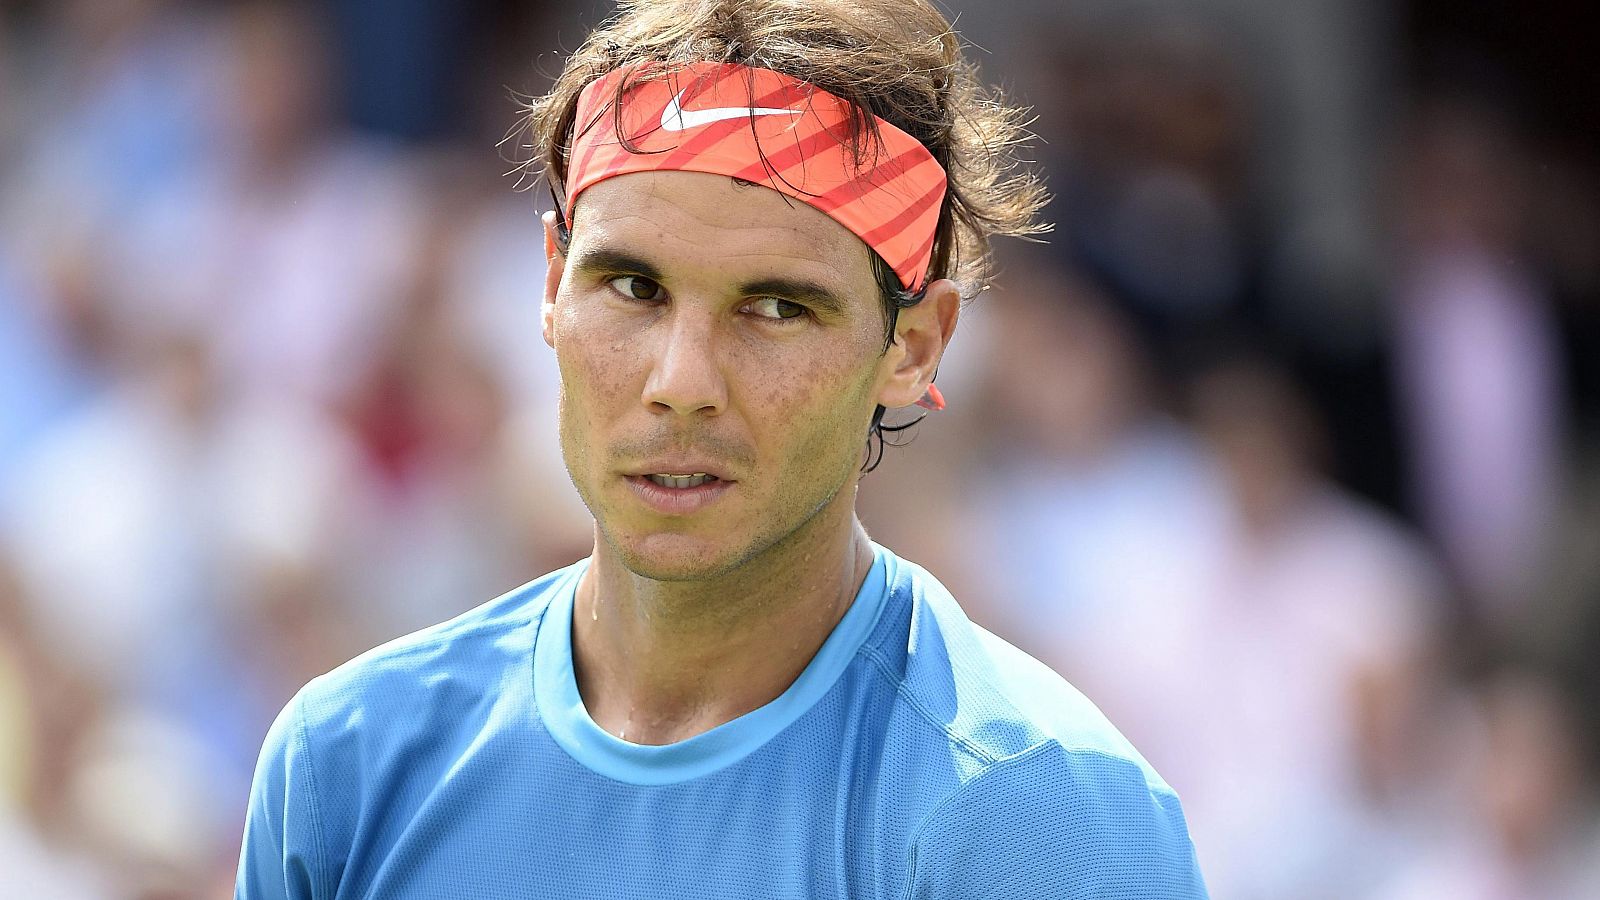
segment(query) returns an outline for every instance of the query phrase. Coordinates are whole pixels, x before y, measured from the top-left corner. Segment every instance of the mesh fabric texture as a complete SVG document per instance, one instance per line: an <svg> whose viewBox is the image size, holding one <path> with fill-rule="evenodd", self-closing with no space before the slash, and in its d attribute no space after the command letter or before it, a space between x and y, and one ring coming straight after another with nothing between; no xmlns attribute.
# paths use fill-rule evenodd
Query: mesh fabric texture
<svg viewBox="0 0 1600 900"><path fill-rule="evenodd" d="M721 726L738 750L712 771L653 770L647 753L630 773L584 758L553 738L535 683L534 653L567 653L566 628L552 627L549 614L570 616L571 594L584 563L547 576L449 622L384 645L309 683L285 708L266 738L250 801L235 898L375 898L690 897L703 898L1202 898L1206 896L1177 796L1087 700L1045 667L969 622L949 594L925 571L875 546L878 561L846 619L862 623L824 690L777 727Z"/></svg>

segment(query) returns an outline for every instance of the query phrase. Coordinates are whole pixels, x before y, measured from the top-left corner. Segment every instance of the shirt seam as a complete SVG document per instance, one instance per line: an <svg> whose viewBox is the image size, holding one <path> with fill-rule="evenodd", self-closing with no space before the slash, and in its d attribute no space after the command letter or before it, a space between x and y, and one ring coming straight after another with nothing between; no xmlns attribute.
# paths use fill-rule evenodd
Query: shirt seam
<svg viewBox="0 0 1600 900"><path fill-rule="evenodd" d="M311 750L309 733L303 701L296 705L297 719L296 740L306 758L305 774L308 790L304 805L310 825L314 891L316 897L332 897L332 888L327 882L329 875L325 857L323 825L316 801L319 795L315 770L315 757Z"/></svg>
<svg viewBox="0 0 1600 900"><path fill-rule="evenodd" d="M906 888L903 896L909 900L913 895L917 878L918 848L925 832L933 821L975 787L993 773L1020 763L1058 743L1052 739L1045 739L1010 756L994 759L982 770L955 789L924 816L913 831L908 850L909 861Z"/></svg>
<svg viewBox="0 0 1600 900"><path fill-rule="evenodd" d="M929 724L944 734L951 740L986 764L992 764L1002 759L944 724L912 693L907 689L902 681L896 678L888 662L880 655L875 647L865 645L857 652L873 663L873 668L901 698Z"/></svg>

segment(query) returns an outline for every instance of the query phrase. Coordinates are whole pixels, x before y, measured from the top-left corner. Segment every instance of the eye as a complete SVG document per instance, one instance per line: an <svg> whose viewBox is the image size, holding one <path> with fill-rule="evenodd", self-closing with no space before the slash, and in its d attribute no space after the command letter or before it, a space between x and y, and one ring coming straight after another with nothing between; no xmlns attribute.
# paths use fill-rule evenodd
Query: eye
<svg viewBox="0 0 1600 900"><path fill-rule="evenodd" d="M660 285L651 279L635 275L629 275L612 279L609 284L625 297L640 301L651 301L664 299L664 293Z"/></svg>
<svg viewBox="0 0 1600 900"><path fill-rule="evenodd" d="M797 318L805 314L806 308L798 303L777 297L761 297L746 305L744 309L764 318L787 320Z"/></svg>

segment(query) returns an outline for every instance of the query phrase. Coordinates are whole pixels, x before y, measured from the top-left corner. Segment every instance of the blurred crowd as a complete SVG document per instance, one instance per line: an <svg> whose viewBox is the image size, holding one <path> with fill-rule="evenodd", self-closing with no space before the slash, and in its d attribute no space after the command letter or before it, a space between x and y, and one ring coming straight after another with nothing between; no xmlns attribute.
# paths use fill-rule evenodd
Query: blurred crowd
<svg viewBox="0 0 1600 900"><path fill-rule="evenodd" d="M1313 53L1292 52L1294 23L1265 2L1035 5L1022 0L975 21L981 63L1037 109L1037 161L1056 195L1047 241L1004 248L996 283L970 304L938 381L951 406L906 433L861 487L861 514L874 537L934 571L981 623L1049 663L1096 701L1180 792L1214 897L1537 900L1600 896L1600 178L1592 148L1555 139L1524 118L1517 86L1472 52L1413 67L1382 18L1333 17ZM536 92L604 8L530 2L69 0L0 5L0 896L101 900L222 897L230 892L250 774L267 724L300 684L371 646L458 613L587 553L592 525L566 477L555 438L555 362L538 335L544 196L518 175L517 92ZM1234 29L1228 16L1255 11L1284 28Z"/></svg>

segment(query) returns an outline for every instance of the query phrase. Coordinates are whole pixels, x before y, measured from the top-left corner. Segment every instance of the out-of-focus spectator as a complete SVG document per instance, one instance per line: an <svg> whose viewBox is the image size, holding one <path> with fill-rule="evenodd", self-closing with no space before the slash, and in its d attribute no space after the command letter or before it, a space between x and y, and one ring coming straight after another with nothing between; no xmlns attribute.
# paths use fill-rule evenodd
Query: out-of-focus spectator
<svg viewBox="0 0 1600 900"><path fill-rule="evenodd" d="M1570 700L1551 679L1534 671L1508 668L1483 679L1456 706L1446 724L1448 740L1439 745L1446 753L1433 764L1450 775L1452 789L1430 813L1429 826L1392 881L1373 895L1381 900L1426 900L1443 897L1477 900L1575 900L1600 895L1600 815L1596 814L1593 776L1585 767L1579 731Z"/></svg>
<svg viewBox="0 0 1600 900"><path fill-rule="evenodd" d="M5 888L22 896L86 900L112 897L110 872L85 844L70 815L70 783L85 736L103 711L102 697L90 679L75 670L42 639L34 625L24 583L16 574L11 549L0 539L0 775L7 783L0 783L0 871L5 872Z"/></svg>
<svg viewBox="0 0 1600 900"><path fill-rule="evenodd" d="M1560 342L1552 304L1525 254L1527 201L1525 158L1508 113L1479 101L1436 96L1422 103L1410 125L1402 174L1403 204L1394 314L1395 354L1411 454L1410 478L1420 516L1481 615L1500 620L1515 617L1542 564L1559 483L1563 436L1566 428Z"/></svg>
<svg viewBox="0 0 1600 900"><path fill-rule="evenodd" d="M546 571L584 556L592 543L592 520L566 475L555 425L560 381L555 359L541 338L540 295L531 286L542 285L546 267L542 252L529 252L543 245L542 227L525 193L506 193L507 177L472 160L473 177L451 179L446 190L465 199L447 206L452 238L441 264L456 353L465 354L502 396L504 421L498 425L495 445L483 464L494 473L508 537L518 548L512 555L517 572Z"/></svg>
<svg viewBox="0 0 1600 900"><path fill-rule="evenodd" d="M210 130L212 32L187 4L168 0L72 0L40 6L35 17L18 26L16 69L22 81L4 118L29 125L17 149L19 167L0 175L0 224L37 253L46 249L53 229L41 227L72 211L95 223L115 222L125 227L139 210L179 183L215 151Z"/></svg>
<svg viewBox="0 0 1600 900"><path fill-rule="evenodd" d="M1262 360L1243 358L1202 371L1191 387L1191 417L1222 466L1232 515L1229 546L1192 640L1191 669L1172 688L1186 703L1168 743L1170 777L1188 787L1185 797L1195 829L1209 838L1208 880L1218 897L1362 897L1396 861L1395 831L1428 783L1426 763L1411 752L1437 677L1435 642L1445 607L1444 581L1416 538L1386 515L1325 479L1328 442L1317 414L1286 374Z"/></svg>
<svg viewBox="0 0 1600 900"><path fill-rule="evenodd" d="M330 119L330 79L323 26L309 8L251 1L233 9L221 32L227 64L219 68L219 152L141 217L124 253L131 328L202 327L211 333L229 393L295 395L324 404L359 377L386 319L384 307L399 291L421 214L406 179L406 161L387 148L357 138Z"/></svg>
<svg viewBox="0 0 1600 900"><path fill-rule="evenodd" d="M516 586L523 561L508 517L513 513L501 490L507 484L495 454L507 439L509 397L490 356L470 340L460 306L448 293L464 209L440 203L433 225L409 267L409 292L392 298L394 326L376 350L375 363L346 399L346 421L362 450L368 487L347 571L352 595L371 598L372 611L386 633L404 633L451 616L473 605L471 598L493 596ZM542 342L535 331L523 336L523 343Z"/></svg>
<svg viewBox="0 0 1600 900"><path fill-rule="evenodd" d="M1121 300L1163 364L1198 330L1239 314L1251 298L1259 248L1254 236L1248 161L1252 148L1251 113L1239 72L1219 33L1187 20L1155 20L1139 30L1114 32L1070 43L1060 57L1063 116L1051 126L1065 141L1057 151L1057 209L1063 224L1062 248Z"/></svg>
<svg viewBox="0 0 1600 900"><path fill-rule="evenodd" d="M74 359L59 330L54 327L44 303L33 297L19 270L8 259L5 246L0 243L0 510L5 506L6 475L33 439L86 392L88 379L82 374L82 361Z"/></svg>
<svg viewBox="0 0 1600 900"><path fill-rule="evenodd" d="M1191 436L1152 407L1153 384L1135 333L1088 282L1057 265L1011 270L1005 290L984 299L993 314L993 359L977 404L984 411L984 478L965 480L970 562L982 567L963 581L977 588L986 622L1060 670L1099 702L1124 709L1140 708L1145 689L1160 693L1172 641L1186 642L1186 618L1200 590L1212 582L1226 523L1216 473ZM1110 692L1124 693L1127 702L1115 703Z"/></svg>
<svg viewBox="0 0 1600 900"><path fill-rule="evenodd" d="M1389 518L1328 482L1318 467L1328 452L1315 413L1285 375L1266 366L1235 364L1212 369L1192 386L1192 416L1203 442L1154 409L1151 384L1132 333L1081 283L1060 272L1027 280L1008 311L999 344L1007 349L990 409L1000 412L992 437L998 474L985 478L973 530L995 604L994 627L1015 636L1108 709L1183 795L1210 883L1219 897L1360 897L1394 862L1390 835L1412 800L1405 789L1416 761L1405 751L1432 683L1432 641L1440 614L1442 582L1415 539Z"/></svg>
<svg viewBox="0 0 1600 900"><path fill-rule="evenodd" d="M16 468L13 515L4 525L14 541L24 578L40 607L33 612L47 641L96 668L108 683L123 683L135 692L149 684L177 632L189 627L217 594L213 576L217 560L208 553L207 536L215 523L204 511L210 498L198 472L217 409L202 346L187 342L164 345L138 369L138 379L105 396L37 441L27 460Z"/></svg>

